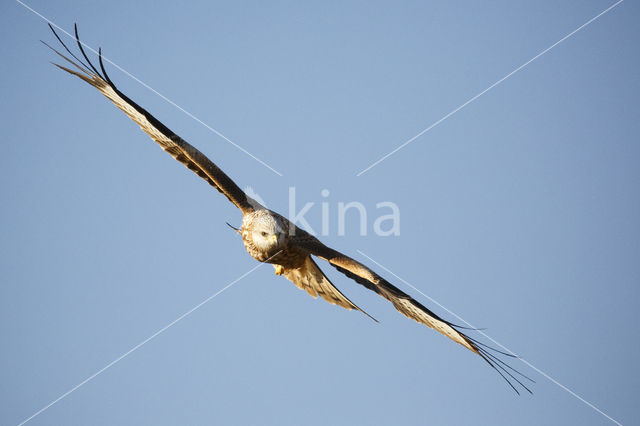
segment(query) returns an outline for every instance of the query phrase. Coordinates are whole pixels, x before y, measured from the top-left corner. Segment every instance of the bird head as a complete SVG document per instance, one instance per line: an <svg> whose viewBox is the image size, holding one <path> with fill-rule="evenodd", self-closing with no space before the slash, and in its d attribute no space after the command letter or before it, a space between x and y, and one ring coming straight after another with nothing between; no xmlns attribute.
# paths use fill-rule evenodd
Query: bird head
<svg viewBox="0 0 640 426"><path fill-rule="evenodd" d="M276 250L283 249L286 243L287 235L285 231L285 228L276 217L269 215L264 215L251 222L251 228L249 234L252 241L255 246L262 250L270 252Z"/></svg>

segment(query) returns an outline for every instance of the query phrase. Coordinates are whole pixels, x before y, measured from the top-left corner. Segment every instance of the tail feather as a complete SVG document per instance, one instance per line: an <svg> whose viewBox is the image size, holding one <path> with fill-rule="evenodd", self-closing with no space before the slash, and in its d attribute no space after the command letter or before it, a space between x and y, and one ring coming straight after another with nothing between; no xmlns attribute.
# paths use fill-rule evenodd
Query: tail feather
<svg viewBox="0 0 640 426"><path fill-rule="evenodd" d="M306 291L310 295L315 298L319 296L329 303L340 306L349 310L355 309L366 315L374 321L378 322L376 319L360 308L356 305L337 289L320 269L310 256L305 259L304 264L298 268L290 268L284 270L284 276L295 284L299 288Z"/></svg>

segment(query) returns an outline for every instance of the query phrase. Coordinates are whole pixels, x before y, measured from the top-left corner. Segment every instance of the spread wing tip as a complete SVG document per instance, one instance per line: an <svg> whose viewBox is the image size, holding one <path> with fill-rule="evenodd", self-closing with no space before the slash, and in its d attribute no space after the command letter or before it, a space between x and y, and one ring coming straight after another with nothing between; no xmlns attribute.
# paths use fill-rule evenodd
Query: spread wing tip
<svg viewBox="0 0 640 426"><path fill-rule="evenodd" d="M359 262L341 253L326 246L314 237L309 235L304 235L295 242L308 250L314 255L326 260L339 271L360 284L391 302L397 310L405 316L429 327L458 343L479 356L500 374L500 375L519 396L518 385L531 394L533 392L522 382L526 380L536 383L530 378L506 363L492 352L512 358L519 358L512 354L498 350L466 335L461 330L481 331L468 327L458 326L442 318Z"/></svg>
<svg viewBox="0 0 640 426"><path fill-rule="evenodd" d="M117 89L107 73L101 48L96 52L79 40L78 24L74 24L74 33L79 55L71 51L61 38L53 25L49 22L48 26L70 57L66 56L43 41L43 43L72 66L70 68L54 63L57 67L78 77L96 88L136 123L157 143L173 157L206 181L217 190L223 194L244 213L254 210L245 193L219 168L207 157L168 128L147 111ZM86 52L85 46L97 54L99 70L92 62Z"/></svg>
<svg viewBox="0 0 640 426"><path fill-rule="evenodd" d="M476 353L496 371L509 385L519 396L520 394L516 386L516 383L530 394L533 394L532 390L523 383L524 382L513 374L516 374L529 381L534 384L535 381L488 351L488 350L479 346L475 346L477 351Z"/></svg>

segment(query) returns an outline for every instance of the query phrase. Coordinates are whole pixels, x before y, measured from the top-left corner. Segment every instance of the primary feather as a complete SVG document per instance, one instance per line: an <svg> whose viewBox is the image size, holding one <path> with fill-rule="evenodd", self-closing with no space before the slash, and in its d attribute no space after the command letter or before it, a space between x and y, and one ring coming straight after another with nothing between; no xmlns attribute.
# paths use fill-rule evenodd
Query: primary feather
<svg viewBox="0 0 640 426"><path fill-rule="evenodd" d="M80 78L95 88L128 116L164 150L224 195L241 210L243 217L241 228L235 229L242 237L245 248L250 255L257 260L274 264L277 274L281 274L315 298L319 296L328 302L350 310L355 309L374 319L340 292L320 269L310 256L315 256L325 260L348 277L391 302L398 311L410 318L433 329L478 355L500 374L517 393L516 384L531 392L512 372L531 380L508 365L494 353L513 356L487 346L463 333L459 327L443 319L361 263L321 243L317 238L298 228L286 218L266 208L243 192L240 187L207 157L172 131L149 113L117 89L105 70L100 49L98 55L100 71L95 67L86 54L75 27L76 43L86 63L76 56L63 42L50 24L49 26L72 60L47 44L57 54L75 69L56 64L61 69Z"/></svg>

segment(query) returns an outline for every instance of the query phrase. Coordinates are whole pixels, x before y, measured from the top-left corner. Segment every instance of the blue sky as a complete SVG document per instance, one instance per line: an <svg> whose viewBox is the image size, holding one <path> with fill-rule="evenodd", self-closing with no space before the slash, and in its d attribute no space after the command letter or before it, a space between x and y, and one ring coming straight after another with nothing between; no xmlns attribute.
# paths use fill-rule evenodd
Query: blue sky
<svg viewBox="0 0 640 426"><path fill-rule="evenodd" d="M364 262L448 319L453 317L358 253L366 254L486 333L617 421L630 424L637 416L639 337L635 326L640 280L640 194L638 4L624 2L363 175L356 174L614 3L602 1L528 2L306 2L128 2L32 1L27 4L68 31L76 21L87 45L103 47L106 57L282 173L280 177L109 64L109 73L120 89L216 162L242 187L250 186L275 210L288 213L289 187L296 187L297 203L315 202L306 219L318 230L322 221L321 202L328 203L331 225L324 242ZM55 41L43 20L16 2L2 3L1 112L3 128L0 288L0 423L16 425L257 265L225 222L240 224L239 210L167 155L94 89L48 64L56 58L38 40ZM612 424L610 420L521 362L512 364L535 379L534 395L516 396L482 360L433 331L402 316L380 298L321 263L334 284L382 323L309 297L264 265L39 415L27 424L103 425L122 424L496 424ZM378 202L391 201L400 208L400 236L380 237L371 232ZM367 236L360 236L357 215L347 216L346 235L339 236L335 225L338 202L362 202L369 214Z"/></svg>

